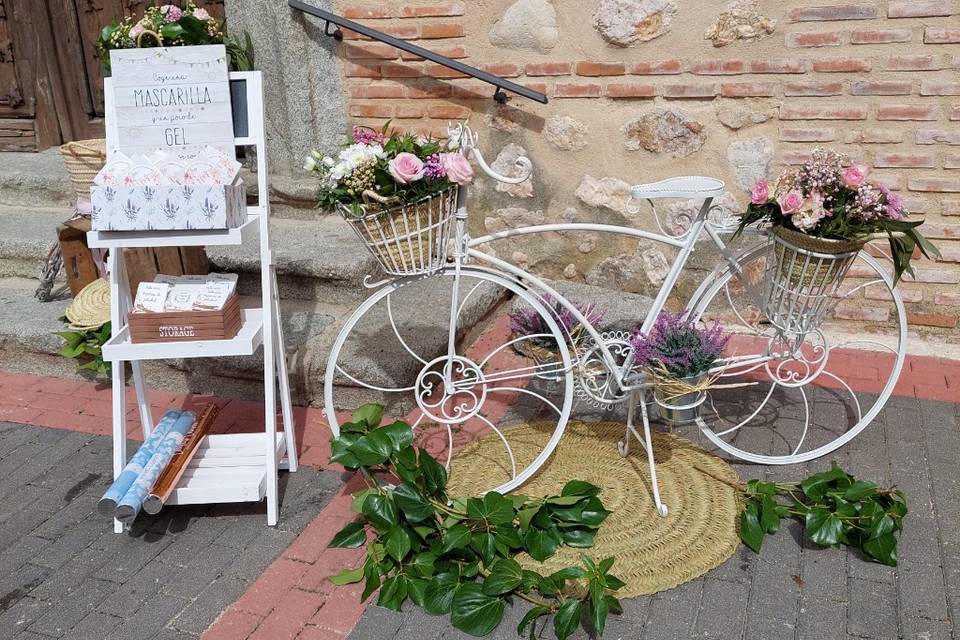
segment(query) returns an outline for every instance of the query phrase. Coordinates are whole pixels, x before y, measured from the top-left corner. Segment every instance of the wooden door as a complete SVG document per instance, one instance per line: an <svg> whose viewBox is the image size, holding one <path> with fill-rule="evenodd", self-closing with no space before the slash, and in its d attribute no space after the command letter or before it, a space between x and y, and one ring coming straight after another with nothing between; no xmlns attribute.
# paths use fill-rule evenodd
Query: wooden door
<svg viewBox="0 0 960 640"><path fill-rule="evenodd" d="M41 149L70 140L103 137L103 69L94 44L103 25L127 16L141 16L148 0L0 0L0 150ZM224 16L223 0L195 2L220 19ZM28 130L31 136L17 134Z"/></svg>

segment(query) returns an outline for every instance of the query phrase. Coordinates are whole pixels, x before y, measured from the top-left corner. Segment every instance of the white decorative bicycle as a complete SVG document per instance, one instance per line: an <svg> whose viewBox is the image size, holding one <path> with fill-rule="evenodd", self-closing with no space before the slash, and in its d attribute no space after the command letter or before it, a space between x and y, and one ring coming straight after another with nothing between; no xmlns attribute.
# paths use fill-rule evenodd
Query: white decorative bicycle
<svg viewBox="0 0 960 640"><path fill-rule="evenodd" d="M735 253L722 238L736 227L737 220L712 204L725 188L722 181L704 177L680 177L632 187L633 202L649 201L661 232L593 223L546 224L514 228L474 238L467 233L467 187L408 206L419 208L400 223L373 213L358 218L345 215L390 278L367 285L376 291L353 312L333 344L327 364L324 393L325 409L333 434L340 435L337 411L351 407L364 392L392 399L415 428L444 431L447 468L454 464L454 451L486 430L503 442L503 460L490 461L490 488L505 493L523 484L550 458L562 435L576 401L607 409L626 403L626 434L618 449L627 456L631 436L645 447L655 504L661 516L668 512L660 498L650 434L653 383L635 366L628 336L595 326L549 282L480 249L508 238L556 232L614 234L670 246L677 255L639 330L649 333L695 250L713 244L719 264L704 278L685 307L689 317L698 321L721 317L735 336L713 373L728 381L745 382L708 393L713 415L695 419L696 427L711 443L736 458L763 464L787 464L807 461L828 454L857 436L877 415L893 391L904 361L907 332L904 305L885 264L864 251L832 256L804 250L757 229L763 240ZM474 339L468 355L464 333L489 301L517 298L542 319L544 333L514 337L496 344ZM824 325L838 303L849 305L867 295L874 316L883 321L876 334L847 334ZM532 174L528 158L518 158L514 177L501 176L489 167L477 147L477 136L466 127L451 128L451 139L491 177L503 183L520 183ZM549 436L534 460L516 461L506 424L535 422L539 430L548 424ZM667 233L655 206L662 199L695 199L703 202L682 233ZM531 358L524 342L547 338L559 347L553 359ZM849 371L851 359L857 362L863 379L853 386L830 366ZM557 317L560 308L583 326L575 340ZM387 340L399 346L389 358L370 359ZM439 354L422 352L422 344L446 344ZM852 285L843 286L847 275L857 276Z"/></svg>

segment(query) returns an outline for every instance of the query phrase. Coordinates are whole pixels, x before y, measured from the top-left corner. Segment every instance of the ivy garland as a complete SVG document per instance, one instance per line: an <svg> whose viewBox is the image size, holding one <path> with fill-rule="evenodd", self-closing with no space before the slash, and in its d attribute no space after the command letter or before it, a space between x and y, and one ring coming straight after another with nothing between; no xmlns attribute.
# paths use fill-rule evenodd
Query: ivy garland
<svg viewBox="0 0 960 640"><path fill-rule="evenodd" d="M360 515L333 537L330 547L355 548L369 542L364 564L329 578L337 585L365 582L362 601L379 590L377 604L399 612L407 599L434 615L449 615L452 626L473 636L486 636L502 622L506 606L518 598L532 605L518 626L517 633L534 638L552 616L553 633L558 640L566 640L579 626L598 637L602 636L609 613L622 613L620 602L611 594L625 584L610 572L615 558L596 561L581 552L581 564L546 575L522 567L513 557L524 551L540 562L552 556L561 545L585 549L593 545L596 531L609 514L598 496L599 488L584 481L570 480L558 496L538 498L489 492L481 498L449 498L446 492L448 472L424 448L415 448L412 428L402 420L382 426L383 406L368 403L353 413L352 421L341 426L341 437L333 439L331 461L361 472L369 486L353 496L353 510Z"/></svg>
<svg viewBox="0 0 960 640"><path fill-rule="evenodd" d="M740 519L740 535L743 542L755 552L759 552L765 534L776 533L783 517L803 518L805 537L822 547L845 545L859 548L867 560L891 566L897 566L897 535L902 530L904 517L908 512L906 498L902 491L894 488L884 489L872 482L856 479L834 463L830 470L812 475L799 483L775 483L749 480L743 493L745 507Z"/></svg>

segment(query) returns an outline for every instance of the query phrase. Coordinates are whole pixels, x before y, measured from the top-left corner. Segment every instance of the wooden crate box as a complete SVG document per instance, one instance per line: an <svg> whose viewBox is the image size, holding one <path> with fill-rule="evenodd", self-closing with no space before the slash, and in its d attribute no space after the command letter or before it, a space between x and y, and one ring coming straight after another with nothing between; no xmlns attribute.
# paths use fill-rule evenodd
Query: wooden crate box
<svg viewBox="0 0 960 640"><path fill-rule="evenodd" d="M128 313L128 321L130 338L133 343L168 342L181 342L201 340L229 339L236 336L241 326L241 311L238 297L235 293L227 301L221 310L202 311L150 312Z"/></svg>

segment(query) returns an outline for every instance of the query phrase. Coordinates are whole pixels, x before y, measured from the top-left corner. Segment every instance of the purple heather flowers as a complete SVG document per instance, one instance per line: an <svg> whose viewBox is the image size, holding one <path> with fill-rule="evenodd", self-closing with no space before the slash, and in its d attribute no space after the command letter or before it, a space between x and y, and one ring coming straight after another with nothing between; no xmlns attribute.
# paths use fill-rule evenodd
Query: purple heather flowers
<svg viewBox="0 0 960 640"><path fill-rule="evenodd" d="M648 336L636 329L631 337L631 343L634 349L635 362L642 367L659 369L662 365L673 377L682 378L703 374L710 370L721 356L730 336L725 334L719 322L708 328L700 328L683 313L661 312Z"/></svg>
<svg viewBox="0 0 960 640"><path fill-rule="evenodd" d="M531 306L524 306L510 313L510 328L514 338L518 338L522 336L533 336L530 341L539 346L551 350L557 347L547 323ZM549 296L545 296L543 301L552 312L562 331L568 336L573 336L580 327L580 323L568 308ZM602 322L603 314L593 303L585 304L572 303L593 327Z"/></svg>

